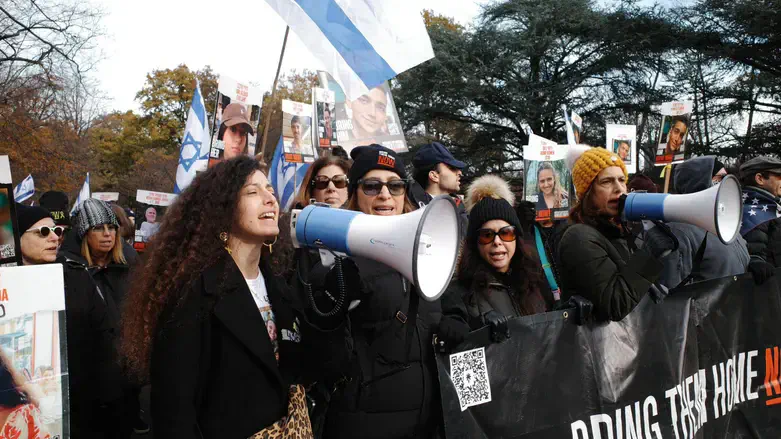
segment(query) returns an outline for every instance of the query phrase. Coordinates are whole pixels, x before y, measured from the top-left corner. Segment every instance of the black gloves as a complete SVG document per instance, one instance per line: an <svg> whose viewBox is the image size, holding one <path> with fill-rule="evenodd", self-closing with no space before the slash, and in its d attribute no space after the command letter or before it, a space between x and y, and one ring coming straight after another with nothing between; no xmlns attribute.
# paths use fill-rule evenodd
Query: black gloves
<svg viewBox="0 0 781 439"><path fill-rule="evenodd" d="M437 345L436 347L438 352L448 352L453 348L457 346L463 342L470 330L469 326L464 322L462 320L446 316L442 316L437 334Z"/></svg>
<svg viewBox="0 0 781 439"><path fill-rule="evenodd" d="M526 225L530 224L534 224L536 217L535 204L529 201L519 201L517 205L516 211L522 224Z"/></svg>
<svg viewBox="0 0 781 439"><path fill-rule="evenodd" d="M312 279L310 304L311 320L316 321L320 327L333 327L339 325L349 310L350 302L361 299L362 291L362 284L359 271L354 261L346 258L337 258L335 263L325 275L324 282L321 277L320 280Z"/></svg>
<svg viewBox="0 0 781 439"><path fill-rule="evenodd" d="M508 318L495 310L491 310L481 316L481 324L484 326L490 326L491 330L491 335L492 341L498 343L510 338L510 333L508 325Z"/></svg>
<svg viewBox="0 0 781 439"><path fill-rule="evenodd" d="M771 264L763 260L759 259L753 259L748 265L748 272L752 273L754 280L757 285L762 285L775 274L775 267Z"/></svg>
<svg viewBox="0 0 781 439"><path fill-rule="evenodd" d="M593 306L592 302L578 295L570 297L567 301L558 301L554 308L557 311L570 308L574 308L574 320L577 325L582 325L590 322L592 318Z"/></svg>
<svg viewBox="0 0 781 439"><path fill-rule="evenodd" d="M656 226L646 231L644 238L644 247L653 256L657 259L666 256L670 253L678 249L679 244L677 239L668 226L658 221L654 221Z"/></svg>

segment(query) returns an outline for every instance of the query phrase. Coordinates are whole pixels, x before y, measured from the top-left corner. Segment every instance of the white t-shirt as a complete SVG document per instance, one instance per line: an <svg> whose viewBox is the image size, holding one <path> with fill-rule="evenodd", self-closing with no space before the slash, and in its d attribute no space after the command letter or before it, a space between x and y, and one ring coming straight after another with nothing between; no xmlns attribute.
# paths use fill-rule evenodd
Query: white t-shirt
<svg viewBox="0 0 781 439"><path fill-rule="evenodd" d="M278 331L276 326L275 317L271 305L263 276L260 270L258 277L254 279L245 279L255 302L260 312L265 324L277 361L279 361L279 350L277 337Z"/></svg>

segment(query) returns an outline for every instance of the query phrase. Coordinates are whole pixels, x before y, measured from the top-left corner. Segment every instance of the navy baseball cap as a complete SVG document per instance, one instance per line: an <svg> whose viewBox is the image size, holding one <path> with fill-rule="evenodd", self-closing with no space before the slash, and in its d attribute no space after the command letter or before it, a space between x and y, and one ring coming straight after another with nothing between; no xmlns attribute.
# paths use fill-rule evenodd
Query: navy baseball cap
<svg viewBox="0 0 781 439"><path fill-rule="evenodd" d="M458 169L462 169L467 165L463 162L456 160L448 150L441 144L437 142L432 142L434 143L424 145L420 148L414 157L412 162L414 167L417 169L422 169L435 166L441 162Z"/></svg>

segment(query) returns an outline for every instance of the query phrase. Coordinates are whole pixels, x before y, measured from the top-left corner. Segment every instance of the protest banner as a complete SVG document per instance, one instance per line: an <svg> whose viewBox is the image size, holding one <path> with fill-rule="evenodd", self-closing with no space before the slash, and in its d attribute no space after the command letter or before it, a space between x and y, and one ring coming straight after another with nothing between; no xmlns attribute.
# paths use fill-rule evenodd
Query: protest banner
<svg viewBox="0 0 781 439"><path fill-rule="evenodd" d="M312 130L312 105L286 100L282 100L282 135L284 147L285 161L289 163L310 163L314 161L317 155L314 149L312 139L313 135Z"/></svg>
<svg viewBox="0 0 781 439"><path fill-rule="evenodd" d="M176 198L176 194L167 193L150 191L138 189L137 191L136 200L140 203L157 206L168 206L173 203L174 199Z"/></svg>
<svg viewBox="0 0 781 439"><path fill-rule="evenodd" d="M334 114L336 129L337 144L343 148L349 153L354 147L373 143L382 145L397 152L406 152L408 148L390 90L386 83L372 89L369 93L351 101L345 99L345 95L338 83L326 72L318 72L319 81L323 87L333 92L335 97Z"/></svg>
<svg viewBox="0 0 781 439"><path fill-rule="evenodd" d="M0 184L12 184L12 177L10 167L10 163L8 155L0 155Z"/></svg>
<svg viewBox="0 0 781 439"><path fill-rule="evenodd" d="M18 267L0 267L0 363L0 370L5 376L2 380L4 401L17 401L11 406L4 406L5 416L3 431L31 432L39 430L41 434L34 437L69 438L70 434L68 426L69 401L64 284L62 264L46 264ZM33 437L12 435L2 437Z"/></svg>
<svg viewBox="0 0 781 439"><path fill-rule="evenodd" d="M559 145L554 142L534 134L529 134L529 145L524 147L524 200L535 203L536 221L560 220L568 218L570 204L571 174L566 164L568 145Z"/></svg>
<svg viewBox="0 0 781 439"><path fill-rule="evenodd" d="M91 194L91 198L101 200L106 202L117 201L119 200L119 192L94 192Z"/></svg>
<svg viewBox="0 0 781 439"><path fill-rule="evenodd" d="M20 234L17 223L16 205L13 201L13 187L9 182L8 184L0 184L0 265L21 265Z"/></svg>
<svg viewBox="0 0 781 439"><path fill-rule="evenodd" d="M224 159L230 159L243 154L254 157L258 135L257 129L259 124L263 93L259 88L240 83L231 78L220 75L218 86L218 92L212 125L211 146L208 167L212 166ZM229 127L235 127L242 132L234 133Z"/></svg>
<svg viewBox="0 0 781 439"><path fill-rule="evenodd" d="M686 150L686 143L691 121L692 106L692 102L686 101L684 102L669 102L661 104L661 111L662 117L655 160L655 165L660 166L676 163L684 161Z"/></svg>
<svg viewBox="0 0 781 439"><path fill-rule="evenodd" d="M636 125L626 125L606 124L606 148L620 157L625 165L629 174L633 174L637 172L637 168L636 129Z"/></svg>
<svg viewBox="0 0 781 439"><path fill-rule="evenodd" d="M337 145L337 137L336 122L334 116L335 94L333 91L321 88L313 88L313 97L312 101L315 106L317 126L316 134L318 142L319 148L330 148Z"/></svg>
<svg viewBox="0 0 781 439"><path fill-rule="evenodd" d="M673 290L663 302L655 303L647 294L629 315L620 321L579 326L572 321L572 309L510 319L510 338L502 343L490 343L490 327L475 331L451 354L436 354L447 438L560 438L575 439L618 438L674 439L691 438L781 438L781 327L776 323L781 312L781 290L778 275L758 287L750 274L696 283Z"/></svg>

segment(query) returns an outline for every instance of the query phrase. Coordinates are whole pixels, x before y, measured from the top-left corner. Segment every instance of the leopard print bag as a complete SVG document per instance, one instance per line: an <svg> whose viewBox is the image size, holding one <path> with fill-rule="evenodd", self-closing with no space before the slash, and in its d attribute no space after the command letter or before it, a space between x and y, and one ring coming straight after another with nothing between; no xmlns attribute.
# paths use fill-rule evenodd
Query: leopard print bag
<svg viewBox="0 0 781 439"><path fill-rule="evenodd" d="M294 385L290 387L288 410L288 414L284 417L270 426L253 435L250 439L313 439L313 435L306 400L305 391L302 385Z"/></svg>

